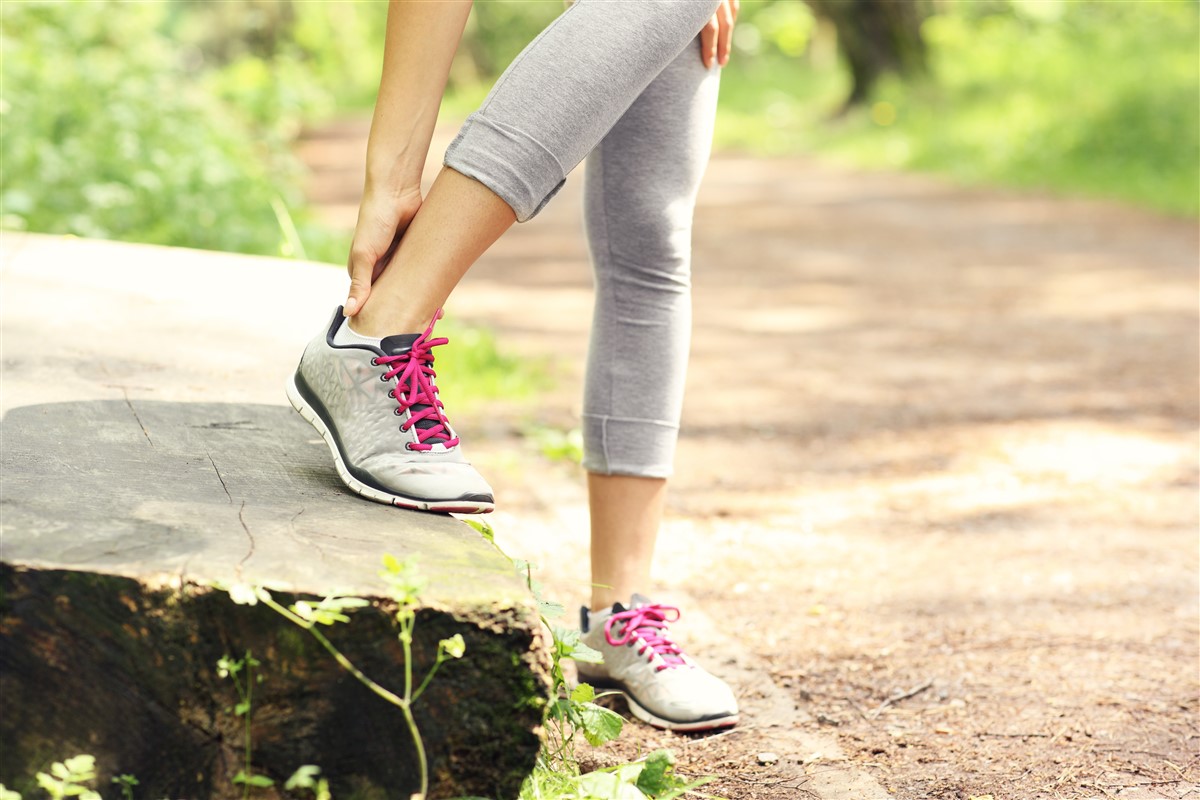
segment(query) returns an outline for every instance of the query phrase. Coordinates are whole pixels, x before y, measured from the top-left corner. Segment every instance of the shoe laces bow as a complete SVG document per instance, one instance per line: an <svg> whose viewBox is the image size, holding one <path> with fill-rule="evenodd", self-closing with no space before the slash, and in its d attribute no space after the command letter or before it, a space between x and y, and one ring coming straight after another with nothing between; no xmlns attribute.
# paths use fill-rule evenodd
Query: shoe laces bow
<svg viewBox="0 0 1200 800"><path fill-rule="evenodd" d="M658 604L649 604L613 613L605 622L604 632L607 643L612 646L622 646L639 643L638 655L646 655L648 661L653 662L655 654L659 656L662 662L656 668L656 672L687 665L680 646L672 641L666 625L681 618L679 608ZM623 623L619 633L614 634L614 627Z"/></svg>
<svg viewBox="0 0 1200 800"><path fill-rule="evenodd" d="M417 442L405 445L411 450L428 451L437 443L449 448L459 444L460 438L452 435L449 423L443 411L444 405L438 397L438 387L434 381L436 374L432 366L435 359L431 349L449 343L448 337L432 338L434 323L443 316L442 310L438 309L426 330L416 338L407 352L375 358L374 363L389 367L382 377L387 380L397 378L397 388L391 392L398 404L397 416L409 412L409 417L399 428L406 433L416 426Z"/></svg>

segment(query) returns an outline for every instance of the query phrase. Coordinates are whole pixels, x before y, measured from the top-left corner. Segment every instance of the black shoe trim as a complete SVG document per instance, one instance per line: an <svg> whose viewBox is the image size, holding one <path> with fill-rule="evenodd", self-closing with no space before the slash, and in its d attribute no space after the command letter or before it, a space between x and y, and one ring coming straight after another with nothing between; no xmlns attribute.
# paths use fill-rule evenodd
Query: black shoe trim
<svg viewBox="0 0 1200 800"><path fill-rule="evenodd" d="M688 725L723 719L732 716L729 712L712 714L690 719L675 719L659 713L643 702L621 682L611 679L598 678L593 681L580 674L578 682L590 684L594 689L600 689L616 690L626 695L648 712L660 719L671 724Z"/></svg>
<svg viewBox="0 0 1200 800"><path fill-rule="evenodd" d="M344 467L359 482L382 493L404 500L427 503L472 502L494 503L493 495L487 494L471 493L452 498L423 498L400 495L393 489L383 486L371 476L349 462L338 431L325 407L306 382L301 371L297 370L293 379L298 392L304 400L321 419L334 440Z"/></svg>
<svg viewBox="0 0 1200 800"><path fill-rule="evenodd" d="M334 337L337 331L345 319L344 310L344 306L338 306L331 320L326 336L326 344L330 347L336 349L358 349L368 351L380 356L386 355L382 349L365 344L339 345L334 342Z"/></svg>

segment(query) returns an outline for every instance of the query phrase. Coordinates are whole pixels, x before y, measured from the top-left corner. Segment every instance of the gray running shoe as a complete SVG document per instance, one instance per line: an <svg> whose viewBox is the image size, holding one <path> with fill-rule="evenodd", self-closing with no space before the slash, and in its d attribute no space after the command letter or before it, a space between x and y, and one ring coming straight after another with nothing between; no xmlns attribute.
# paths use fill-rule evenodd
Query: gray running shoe
<svg viewBox="0 0 1200 800"><path fill-rule="evenodd" d="M580 680L598 688L616 689L624 695L634 716L655 727L679 731L700 731L737 725L739 718L738 705L732 691L725 682L695 664L671 638L666 626L680 617L678 608L653 603L647 598L635 594L628 609L618 603L610 609L592 612L585 607L581 609L582 642L603 654L603 664L577 663Z"/></svg>
<svg viewBox="0 0 1200 800"><path fill-rule="evenodd" d="M433 324L441 315L440 310L424 333L389 336L382 339L380 348L364 345L336 345L333 338L346 319L339 306L325 330L310 342L286 388L291 405L322 434L333 455L339 477L351 490L369 499L406 508L441 512L484 513L494 510L493 490L463 456L459 439L445 416L434 377L432 348L447 343L447 338L432 339Z"/></svg>

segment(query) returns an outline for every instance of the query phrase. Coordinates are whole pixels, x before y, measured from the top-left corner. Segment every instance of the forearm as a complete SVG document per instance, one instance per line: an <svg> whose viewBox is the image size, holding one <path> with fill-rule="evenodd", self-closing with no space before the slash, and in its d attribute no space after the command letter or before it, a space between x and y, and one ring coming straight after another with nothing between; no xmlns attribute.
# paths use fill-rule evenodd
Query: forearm
<svg viewBox="0 0 1200 800"><path fill-rule="evenodd" d="M392 0L389 6L383 71L368 144L366 179L367 193L395 191L418 186L429 147L453 57L460 41L472 4L471 0Z"/></svg>

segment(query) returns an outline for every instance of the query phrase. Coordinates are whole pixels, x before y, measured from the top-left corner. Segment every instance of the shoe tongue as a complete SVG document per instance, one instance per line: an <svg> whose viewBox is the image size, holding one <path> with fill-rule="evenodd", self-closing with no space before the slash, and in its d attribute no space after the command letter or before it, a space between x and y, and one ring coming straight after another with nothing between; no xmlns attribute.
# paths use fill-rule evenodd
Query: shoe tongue
<svg viewBox="0 0 1200 800"><path fill-rule="evenodd" d="M401 355L411 351L413 345L421 334L398 334L382 338L380 348L385 354L390 356ZM440 424L436 419L425 418L415 422L415 427L421 430L426 430ZM434 435L425 441L432 443L444 442L449 439L449 435ZM431 407L427 404L415 404L410 408L413 414L419 413Z"/></svg>
<svg viewBox="0 0 1200 800"><path fill-rule="evenodd" d="M619 602L614 602L612 609L612 613L620 613L632 609L654 604L651 599L635 592L631 597L630 605L626 606Z"/></svg>
<svg viewBox="0 0 1200 800"><path fill-rule="evenodd" d="M653 604L653 601L649 598L643 595L635 593L631 597L631 608L636 608Z"/></svg>
<svg viewBox="0 0 1200 800"><path fill-rule="evenodd" d="M400 355L409 351L421 334L399 334L385 337L381 340L380 347L385 355Z"/></svg>

